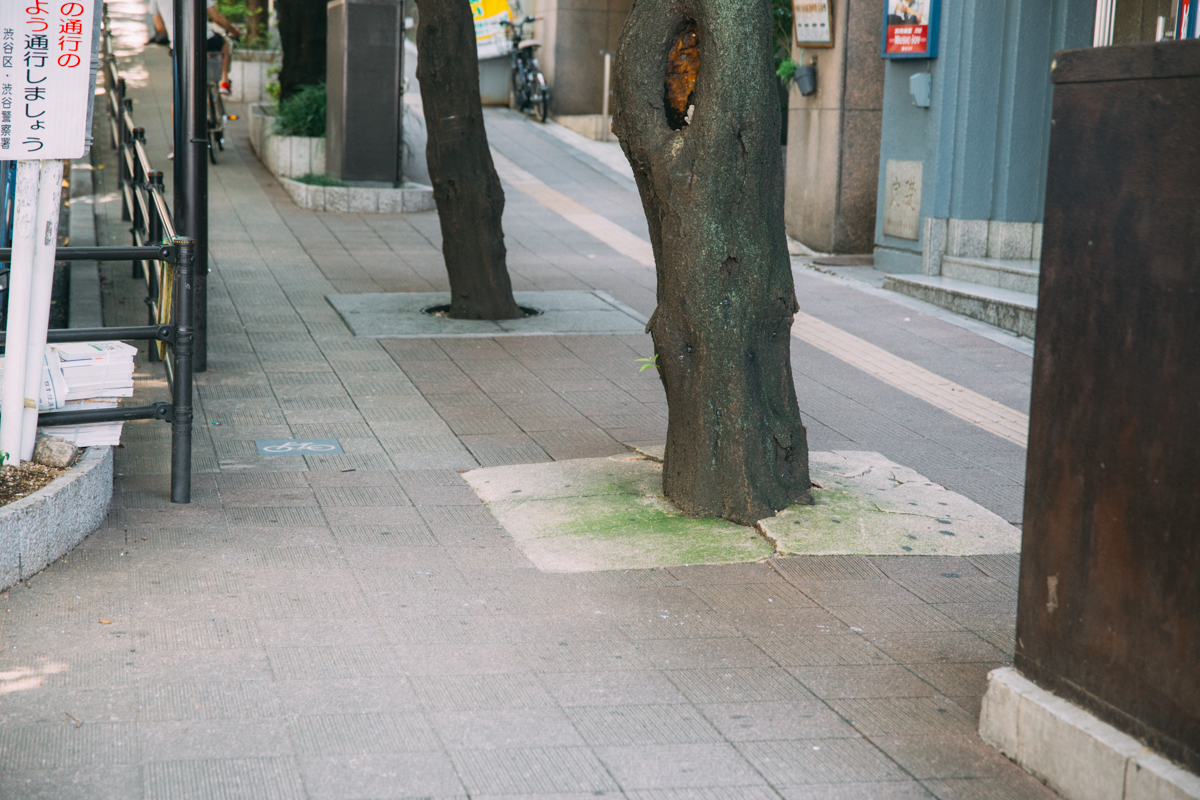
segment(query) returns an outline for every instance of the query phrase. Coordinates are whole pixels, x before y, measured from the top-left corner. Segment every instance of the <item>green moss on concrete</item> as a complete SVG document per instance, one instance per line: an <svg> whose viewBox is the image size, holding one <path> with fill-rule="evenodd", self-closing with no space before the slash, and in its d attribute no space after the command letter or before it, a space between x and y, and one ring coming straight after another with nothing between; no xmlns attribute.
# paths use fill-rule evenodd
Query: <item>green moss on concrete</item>
<svg viewBox="0 0 1200 800"><path fill-rule="evenodd" d="M463 475L534 564L548 572L661 567L688 564L756 561L774 554L959 555L1018 552L1020 532L990 512L876 453L812 453L811 465L815 483L813 506L794 506L750 529L719 519L686 517L661 495L661 465L650 455L586 459L475 470Z"/></svg>

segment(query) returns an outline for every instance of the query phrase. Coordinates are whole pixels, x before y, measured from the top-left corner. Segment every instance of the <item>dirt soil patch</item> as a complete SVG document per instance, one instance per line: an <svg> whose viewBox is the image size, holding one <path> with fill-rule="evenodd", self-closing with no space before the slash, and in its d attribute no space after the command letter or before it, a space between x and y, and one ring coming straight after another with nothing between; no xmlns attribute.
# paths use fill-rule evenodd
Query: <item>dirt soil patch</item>
<svg viewBox="0 0 1200 800"><path fill-rule="evenodd" d="M68 472L70 468L57 468L44 466L33 462L23 462L19 467L9 466L0 467L0 506L4 506L28 496L44 487L60 476Z"/></svg>

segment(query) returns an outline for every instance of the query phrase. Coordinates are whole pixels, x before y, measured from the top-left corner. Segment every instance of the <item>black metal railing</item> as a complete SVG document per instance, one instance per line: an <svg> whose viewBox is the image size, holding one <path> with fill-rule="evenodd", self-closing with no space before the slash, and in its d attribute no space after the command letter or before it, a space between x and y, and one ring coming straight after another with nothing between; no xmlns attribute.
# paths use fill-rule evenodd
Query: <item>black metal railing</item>
<svg viewBox="0 0 1200 800"><path fill-rule="evenodd" d="M101 33L101 55L113 148L117 148L123 219L132 221L132 247L58 247L55 261L132 261L135 277L145 278L149 325L84 329L59 329L48 331L49 343L107 340L150 341L151 360L163 360L172 400L145 406L83 411L56 411L39 413L39 426L60 426L104 422L155 419L172 423L171 502L191 502L191 470L196 292L197 274L207 266L197 258L199 249L195 238L179 236L163 191L163 173L153 170L146 152L144 131L133 123L132 101L125 96L126 84L118 74L112 48L112 33L105 7ZM0 264L9 262L10 248L0 248Z"/></svg>

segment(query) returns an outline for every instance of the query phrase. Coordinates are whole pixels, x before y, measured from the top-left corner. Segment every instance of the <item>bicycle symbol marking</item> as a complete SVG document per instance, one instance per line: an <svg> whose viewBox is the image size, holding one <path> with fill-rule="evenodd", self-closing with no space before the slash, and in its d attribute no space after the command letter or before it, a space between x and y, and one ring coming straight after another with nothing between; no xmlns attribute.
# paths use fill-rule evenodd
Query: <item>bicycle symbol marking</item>
<svg viewBox="0 0 1200 800"><path fill-rule="evenodd" d="M265 446L262 447L263 452L274 453L311 452L328 452L337 449L334 445L322 444L306 441L288 441L281 444Z"/></svg>

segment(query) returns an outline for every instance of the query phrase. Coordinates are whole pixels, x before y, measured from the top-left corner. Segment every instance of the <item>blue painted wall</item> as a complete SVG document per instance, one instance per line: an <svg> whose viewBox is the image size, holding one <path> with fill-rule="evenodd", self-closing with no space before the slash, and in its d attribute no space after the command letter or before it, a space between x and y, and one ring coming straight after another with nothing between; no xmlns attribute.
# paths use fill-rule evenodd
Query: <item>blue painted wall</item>
<svg viewBox="0 0 1200 800"><path fill-rule="evenodd" d="M876 235L876 267L895 272L920 272L921 243L883 235L885 173L887 160L923 161L921 216L927 217L1018 222L1041 222L1051 106L1050 62L1056 50L1091 46L1095 0L942 0L939 58L925 61L890 61L886 64ZM928 109L913 105L908 78L917 71L932 72L932 104Z"/></svg>

